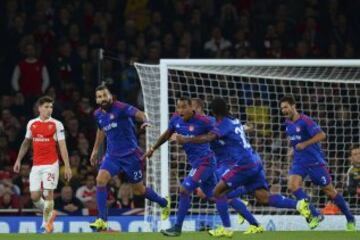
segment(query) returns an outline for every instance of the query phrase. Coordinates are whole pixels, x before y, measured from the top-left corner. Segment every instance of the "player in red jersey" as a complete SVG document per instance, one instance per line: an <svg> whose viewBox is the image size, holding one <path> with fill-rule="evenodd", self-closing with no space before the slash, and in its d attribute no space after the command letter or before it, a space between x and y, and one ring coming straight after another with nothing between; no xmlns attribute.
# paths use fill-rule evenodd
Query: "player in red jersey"
<svg viewBox="0 0 360 240"><path fill-rule="evenodd" d="M29 121L27 127L25 138L22 143L15 163L13 168L14 172L18 173L20 169L22 160L26 154L32 141L33 153L33 166L29 177L31 198L35 206L39 209L43 211L43 221L42 228L44 232L49 233L53 232L53 223L57 213L53 210L54 206L53 195L53 190L57 187L59 175L59 168L57 146L59 147L60 153L65 165L65 178L68 182L72 176L66 144L63 124L59 121L51 117L53 110L53 104L54 100L51 97L45 96L38 99L38 106L39 116ZM44 196L45 200L41 197Z"/></svg>

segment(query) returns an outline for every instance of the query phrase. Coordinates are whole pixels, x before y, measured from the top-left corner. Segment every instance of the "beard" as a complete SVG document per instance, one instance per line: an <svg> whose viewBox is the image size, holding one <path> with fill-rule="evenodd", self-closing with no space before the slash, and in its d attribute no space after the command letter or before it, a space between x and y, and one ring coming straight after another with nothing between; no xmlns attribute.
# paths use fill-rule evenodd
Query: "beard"
<svg viewBox="0 0 360 240"><path fill-rule="evenodd" d="M108 111L111 107L112 103L109 101L105 101L101 102L100 106L103 110Z"/></svg>

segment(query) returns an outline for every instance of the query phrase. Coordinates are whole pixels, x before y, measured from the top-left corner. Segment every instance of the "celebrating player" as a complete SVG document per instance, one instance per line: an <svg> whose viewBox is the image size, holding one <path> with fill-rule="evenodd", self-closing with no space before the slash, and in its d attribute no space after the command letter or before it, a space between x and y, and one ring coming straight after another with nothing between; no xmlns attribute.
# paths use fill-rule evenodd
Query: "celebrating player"
<svg viewBox="0 0 360 240"><path fill-rule="evenodd" d="M212 191L217 182L215 172L216 162L213 151L210 148L208 142L203 144L185 144L183 147L186 153L189 162L192 168L188 175L183 181L180 187L179 207L176 222L174 226L166 230L160 231L167 236L179 236L181 233L183 222L190 206L190 194L199 186L208 199L212 198ZM168 129L161 135L154 146L147 151L144 157L151 157L154 151L158 148L171 137L173 133L182 134L188 136L194 136L206 133L213 129L213 123L208 117L197 113L193 110L190 98L182 97L177 100L176 113L171 117ZM215 203L224 225L230 224L229 216L224 201ZM230 237L233 235L232 231L226 231L226 235Z"/></svg>
<svg viewBox="0 0 360 240"><path fill-rule="evenodd" d="M217 165L216 173L218 182L221 178L221 176L233 166L236 164L236 159L231 158L227 151L228 150L224 145L229 143L225 141L220 141L218 138L217 140L210 142L210 148L214 151L216 159ZM250 226L248 230L243 233L247 234L260 233L264 231L263 227L259 225L259 224L253 216L248 210L246 206L242 200L238 199L234 199L230 204L238 211L239 217L239 222L240 224L244 223L245 218L249 222ZM226 229L226 227L230 227L230 222L225 221L225 226L219 226L215 229L209 231L209 234L215 237L229 236L231 231ZM204 104L202 100L198 98L192 98L192 106L195 111L201 114L204 114ZM223 203L223 207L227 209L227 203L226 198L222 197L216 202ZM236 195L234 198L245 193L245 189L242 187L236 191ZM215 124L216 118L210 117Z"/></svg>
<svg viewBox="0 0 360 240"><path fill-rule="evenodd" d="M259 203L279 208L284 208L297 209L305 218L309 218L311 214L306 201L302 200L298 202L278 194L269 194L268 185L264 173L260 157L252 148L246 138L244 130L238 119L235 119L229 114L226 102L221 98L215 98L211 104L212 112L216 118L217 124L213 130L206 134L197 136L189 137L177 135L177 142L183 144L202 144L216 140L222 141L223 153L227 155L227 159L231 159L236 164L222 174L222 178L214 190L214 197L217 198L225 197L228 192L242 186L245 187L246 192L254 194ZM231 198L229 203L239 212L246 216L242 208L245 206L240 206L241 201ZM256 220L254 220L254 227L257 227Z"/></svg>
<svg viewBox="0 0 360 240"><path fill-rule="evenodd" d="M302 183L306 176L309 176L313 183L321 187L323 192L331 199L332 199L346 217L347 221L347 231L355 231L355 218L351 213L342 195L338 193L331 182L331 177L328 171L327 164L320 146L320 141L323 141L326 137L325 133L322 130L311 118L297 111L295 101L292 96L285 96L280 101L281 112L286 118L286 132L292 146L294 154L293 161L289 174L288 184L289 188L298 200L303 199L309 199L309 198L302 188ZM322 217L314 206L310 205L311 212L314 217L309 220L309 225L311 229L316 228L322 219Z"/></svg>
<svg viewBox="0 0 360 240"><path fill-rule="evenodd" d="M96 192L96 196L98 212L98 219L89 225L93 230L102 231L107 229L107 209L106 205L107 199L107 189L106 185L110 181L111 177L117 174L121 171L124 172L128 180L131 184L135 195L142 195L151 201L156 202L162 207L161 219L166 220L170 213L170 203L169 199L162 198L149 187L145 187L143 182L142 153L138 145L133 118L137 121L142 122L141 128L143 129L148 126L148 122L145 113L132 106L122 102L114 101L112 95L109 90L105 85L101 85L96 88L96 103L101 106L94 113L98 126L96 138L90 160L93 166L97 165L99 148L104 141L105 135L107 148L96 179L97 187Z"/></svg>
<svg viewBox="0 0 360 240"><path fill-rule="evenodd" d="M57 143L60 149L60 153L65 165L65 178L68 182L72 176L66 144L63 124L59 121L51 117L53 110L53 104L54 100L51 97L45 96L39 99L37 103L38 105L39 116L36 118L28 121L25 138L22 143L15 163L13 168L14 172L18 173L20 169L22 160L26 154L32 141L33 149L33 166L31 170L29 179L31 196L33 203L37 208L43 211L43 222L41 227L43 232L49 233L53 232L53 223L57 214L54 209L53 192L57 187L59 175L59 168L57 148ZM42 197L44 194L45 200Z"/></svg>

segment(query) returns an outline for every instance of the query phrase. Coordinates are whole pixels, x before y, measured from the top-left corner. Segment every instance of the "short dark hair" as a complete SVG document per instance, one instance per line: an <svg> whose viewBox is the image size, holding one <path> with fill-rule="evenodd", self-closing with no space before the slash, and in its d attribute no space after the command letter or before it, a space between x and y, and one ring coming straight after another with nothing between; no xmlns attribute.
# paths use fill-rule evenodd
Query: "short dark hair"
<svg viewBox="0 0 360 240"><path fill-rule="evenodd" d="M110 92L109 88L107 87L105 83L102 83L102 84L96 87L95 92L104 90L108 90Z"/></svg>
<svg viewBox="0 0 360 240"><path fill-rule="evenodd" d="M225 116L229 115L229 108L226 102L223 98L218 97L213 99L210 106L213 114L218 115Z"/></svg>
<svg viewBox="0 0 360 240"><path fill-rule="evenodd" d="M293 96L287 95L288 96L283 96L280 100L280 104L284 102L286 102L290 104L290 105L294 105L296 104L295 100Z"/></svg>
<svg viewBox="0 0 360 240"><path fill-rule="evenodd" d="M192 105L191 98L187 96L182 96L178 98L177 101L185 101L190 105Z"/></svg>
<svg viewBox="0 0 360 240"><path fill-rule="evenodd" d="M40 98L39 98L37 102L38 106L40 106L46 103L54 103L54 99L52 97L48 96L44 96Z"/></svg>

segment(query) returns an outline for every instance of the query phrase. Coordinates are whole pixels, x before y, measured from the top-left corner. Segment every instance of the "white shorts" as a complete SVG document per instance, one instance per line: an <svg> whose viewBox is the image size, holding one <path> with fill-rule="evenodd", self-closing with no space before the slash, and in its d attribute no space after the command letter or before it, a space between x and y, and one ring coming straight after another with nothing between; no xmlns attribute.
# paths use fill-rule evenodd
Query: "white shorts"
<svg viewBox="0 0 360 240"><path fill-rule="evenodd" d="M29 182L30 192L37 192L43 190L41 189L48 190L53 190L57 188L58 181L59 177L59 164L57 160L54 164L50 165L43 165L33 166L30 173Z"/></svg>

